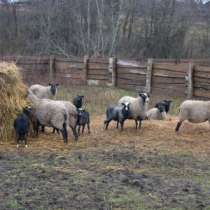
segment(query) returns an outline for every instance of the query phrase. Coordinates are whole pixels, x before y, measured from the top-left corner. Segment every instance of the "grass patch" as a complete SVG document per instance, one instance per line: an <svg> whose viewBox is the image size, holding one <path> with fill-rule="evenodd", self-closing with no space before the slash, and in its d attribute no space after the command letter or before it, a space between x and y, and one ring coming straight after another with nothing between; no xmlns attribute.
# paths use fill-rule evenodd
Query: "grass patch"
<svg viewBox="0 0 210 210"><path fill-rule="evenodd" d="M109 87L105 87L85 86L73 86L69 88L63 88L63 87L59 89L57 99L62 100L68 100L72 101L75 96L78 95L83 95L85 96L85 100L84 102L85 106L90 113L95 115L104 114L107 106L111 104L117 104L118 100L122 97L127 95L130 96L136 97L138 93L135 91L122 89ZM174 97L175 98L170 98L173 102L171 108L171 112L169 112L173 115L175 115L178 113L178 109L182 99ZM151 98L150 107L153 107L155 104L157 102L164 99L168 99L168 97L164 97L164 96L160 97L152 94Z"/></svg>

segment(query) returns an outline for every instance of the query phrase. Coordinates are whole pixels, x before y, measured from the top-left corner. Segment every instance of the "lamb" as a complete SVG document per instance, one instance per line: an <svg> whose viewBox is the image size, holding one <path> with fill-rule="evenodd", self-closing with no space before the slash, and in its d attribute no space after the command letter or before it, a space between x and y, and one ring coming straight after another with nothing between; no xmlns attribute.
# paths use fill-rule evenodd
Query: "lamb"
<svg viewBox="0 0 210 210"><path fill-rule="evenodd" d="M33 133L36 135L34 136L38 136L38 129L39 129L38 127L39 123L37 117L35 115L35 109L29 106L27 107L25 107L23 112L26 114L29 120L30 124L30 131L31 135Z"/></svg>
<svg viewBox="0 0 210 210"><path fill-rule="evenodd" d="M138 127L141 128L141 122L147 118L146 113L148 108L149 100L150 97L148 93L139 93L139 96L136 98L128 96L125 96L121 98L118 102L118 104L120 104L128 102L130 103L130 114L128 118L129 119L133 119L135 120L136 128L137 129ZM138 123L139 121L139 125Z"/></svg>
<svg viewBox="0 0 210 210"><path fill-rule="evenodd" d="M78 109L78 118L77 123L78 131L78 135L80 135L80 129L82 125L82 133L84 133L85 126L87 125L89 135L90 133L90 117L89 112L85 111L85 109L82 108Z"/></svg>
<svg viewBox="0 0 210 210"><path fill-rule="evenodd" d="M163 101L156 103L155 107L158 108L159 105L163 105L165 108L166 113L168 113L170 109L170 105L172 101L170 100L163 100Z"/></svg>
<svg viewBox="0 0 210 210"><path fill-rule="evenodd" d="M27 147L27 138L29 131L30 127L30 123L28 118L26 114L24 113L24 109L23 112L14 120L14 124L13 124L15 131L16 134L17 148L19 147L20 141L24 141L25 143L25 147Z"/></svg>
<svg viewBox="0 0 210 210"><path fill-rule="evenodd" d="M123 130L124 122L129 117L130 113L130 103L128 102L126 102L119 105L111 105L107 108L106 113L106 120L104 122L106 131L108 128L109 124L112 120L117 121L117 129L120 122L121 126L121 131Z"/></svg>
<svg viewBox="0 0 210 210"><path fill-rule="evenodd" d="M40 85L38 84L33 85L28 89L39 98L44 99L54 99L56 96L57 92L57 88L59 85L60 84L55 84L49 83L49 85L47 86Z"/></svg>
<svg viewBox="0 0 210 210"><path fill-rule="evenodd" d="M187 120L192 123L200 123L208 121L210 122L210 101L194 100L185 100L180 106L179 118L179 122L177 124L175 131L178 132L180 128L180 127L185 120Z"/></svg>
<svg viewBox="0 0 210 210"><path fill-rule="evenodd" d="M84 96L77 95L73 100L73 104L75 105L77 109L82 108Z"/></svg>
<svg viewBox="0 0 210 210"><path fill-rule="evenodd" d="M68 112L64 104L58 101L56 101L48 99L40 99L29 90L28 93L28 98L32 103L32 109L33 107L35 111L35 115L38 121L38 128L40 124L42 126L47 126L55 128L61 131L63 137L64 143L67 143L68 139L67 127L68 123Z"/></svg>
<svg viewBox="0 0 210 210"><path fill-rule="evenodd" d="M161 120L166 119L166 112L164 104L158 103L160 104L155 105L157 106L147 111L147 118L150 120Z"/></svg>

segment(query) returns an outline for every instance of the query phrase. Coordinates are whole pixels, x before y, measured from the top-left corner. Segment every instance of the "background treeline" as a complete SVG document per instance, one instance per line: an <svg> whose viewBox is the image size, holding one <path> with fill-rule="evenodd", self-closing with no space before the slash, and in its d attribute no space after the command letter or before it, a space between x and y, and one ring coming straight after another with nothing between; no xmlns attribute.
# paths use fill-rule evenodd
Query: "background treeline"
<svg viewBox="0 0 210 210"><path fill-rule="evenodd" d="M9 0L0 0L0 55L49 55L51 54L69 57L86 55L93 56L111 56L139 58L139 59L151 57L156 58L205 58L210 56L210 3L205 3L201 1L191 0L103 0L34 0L10 2Z"/></svg>

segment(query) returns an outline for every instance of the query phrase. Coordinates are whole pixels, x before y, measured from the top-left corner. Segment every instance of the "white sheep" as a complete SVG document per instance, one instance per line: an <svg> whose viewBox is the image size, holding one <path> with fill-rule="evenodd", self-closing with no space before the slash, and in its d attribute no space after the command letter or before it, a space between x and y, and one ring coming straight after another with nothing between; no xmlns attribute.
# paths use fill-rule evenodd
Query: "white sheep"
<svg viewBox="0 0 210 210"><path fill-rule="evenodd" d="M147 118L150 120L163 120L167 118L166 110L164 105L162 104L158 104L158 106L150 109L150 110L147 111Z"/></svg>
<svg viewBox="0 0 210 210"><path fill-rule="evenodd" d="M30 100L35 111L35 115L40 125L45 126L47 126L55 128L61 132L65 143L67 143L68 139L67 129L68 121L68 111L65 106L63 102L62 104L61 102L48 99L41 99L39 98L30 91L27 92L29 92L28 96L29 102Z"/></svg>
<svg viewBox="0 0 210 210"><path fill-rule="evenodd" d="M39 98L44 99L52 99L56 97L58 84L52 84L50 82L48 86L44 86L39 84L35 84L30 87L29 90Z"/></svg>
<svg viewBox="0 0 210 210"><path fill-rule="evenodd" d="M192 100L185 100L180 106L179 118L179 122L178 122L175 130L178 132L180 128L180 127L185 120L187 120L192 123L200 123L208 121L210 122L210 101Z"/></svg>
<svg viewBox="0 0 210 210"><path fill-rule="evenodd" d="M146 112L148 108L149 98L149 94L145 93L139 93L139 96L136 98L128 96L125 96L121 98L118 102L119 105L126 102L130 104L129 106L130 110L130 117L129 115L128 119L133 119L135 120L136 128L137 130L137 127L141 128L141 121L146 119ZM138 124L139 121L139 126Z"/></svg>

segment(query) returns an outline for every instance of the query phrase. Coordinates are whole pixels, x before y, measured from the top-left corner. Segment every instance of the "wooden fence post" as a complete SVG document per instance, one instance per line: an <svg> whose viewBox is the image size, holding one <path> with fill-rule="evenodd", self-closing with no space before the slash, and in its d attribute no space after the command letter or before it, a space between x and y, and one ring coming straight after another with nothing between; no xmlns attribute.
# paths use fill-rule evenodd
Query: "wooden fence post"
<svg viewBox="0 0 210 210"><path fill-rule="evenodd" d="M88 65L89 61L89 57L87 56L88 55L84 56L84 78L85 84L88 84L88 67L89 69Z"/></svg>
<svg viewBox="0 0 210 210"><path fill-rule="evenodd" d="M112 87L116 87L117 85L117 59L113 57L110 57L109 60L109 68L108 66L109 70L108 68L109 73L111 73L111 78L112 76L111 81L111 85Z"/></svg>
<svg viewBox="0 0 210 210"><path fill-rule="evenodd" d="M49 77L49 81L52 82L53 80L55 69L55 57L54 56L50 56L50 62Z"/></svg>
<svg viewBox="0 0 210 210"><path fill-rule="evenodd" d="M146 81L146 92L151 93L152 87L152 75L153 63L153 59L148 59L147 66Z"/></svg>
<svg viewBox="0 0 210 210"><path fill-rule="evenodd" d="M193 62L190 62L189 65L188 72L187 81L188 83L187 88L188 86L187 93L187 98L189 99L193 97L193 76L194 66Z"/></svg>

